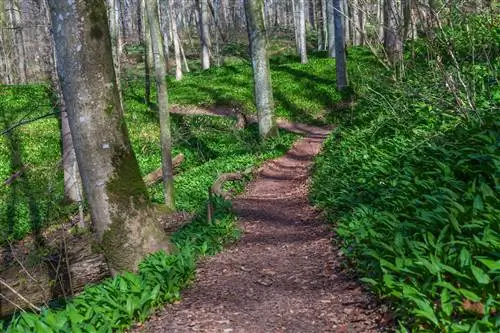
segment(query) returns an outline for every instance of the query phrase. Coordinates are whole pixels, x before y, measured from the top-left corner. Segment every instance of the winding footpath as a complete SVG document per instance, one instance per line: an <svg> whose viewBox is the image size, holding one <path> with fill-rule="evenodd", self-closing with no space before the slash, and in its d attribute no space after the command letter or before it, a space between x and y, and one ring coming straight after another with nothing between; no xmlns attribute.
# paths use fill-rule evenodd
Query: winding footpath
<svg viewBox="0 0 500 333"><path fill-rule="evenodd" d="M329 133L328 129L284 122L279 122L280 126L304 135L285 156L267 162L260 168L258 176L249 184L245 192L232 202L243 232L242 237L238 242L219 255L205 259L198 265L196 282L188 289L183 292L181 301L167 306L144 324L135 328L134 332L295 332L299 333L312 332L379 332L384 330L385 314L381 312L380 307L356 282L354 278L343 271L337 249L331 243L332 234L328 230L321 216L307 201L309 173L313 158L319 153L323 141Z"/></svg>

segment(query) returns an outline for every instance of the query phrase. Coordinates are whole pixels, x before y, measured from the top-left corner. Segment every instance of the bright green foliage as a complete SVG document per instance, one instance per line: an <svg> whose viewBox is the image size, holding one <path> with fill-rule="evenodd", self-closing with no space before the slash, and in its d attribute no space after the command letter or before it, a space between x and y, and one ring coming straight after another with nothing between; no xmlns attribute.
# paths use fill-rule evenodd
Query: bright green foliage
<svg viewBox="0 0 500 333"><path fill-rule="evenodd" d="M63 198L62 168L60 166L60 140L57 121L53 116L22 126L18 127L0 136L0 243L9 238L19 239L28 233L43 227L44 223L65 214L66 207L61 205ZM37 118L52 112L48 90L42 86L28 85L26 86L0 86L0 129L5 130L23 121ZM22 177L18 177L13 181L6 183L14 174L23 170Z"/></svg>
<svg viewBox="0 0 500 333"><path fill-rule="evenodd" d="M500 197L500 137L499 90L491 63L472 63L465 60L460 65L461 75L479 67L472 81L476 111L457 109L455 96L448 92L443 79L430 62L426 65L409 62L405 80L400 83L389 82L383 75L371 76L356 88L360 103L351 114L345 116L341 125L325 145L322 156L318 158L313 182L312 199L327 211L341 239L344 254L363 276L362 280L380 296L392 302L403 332L412 331L447 332L498 332L500 328ZM416 58L429 51L421 45ZM489 43L497 38L491 33ZM456 75L456 67L448 70ZM465 92L457 91L465 99Z"/></svg>
<svg viewBox="0 0 500 333"><path fill-rule="evenodd" d="M180 299L180 291L194 279L196 259L203 255L214 254L221 250L223 245L236 239L239 235L238 231L235 226L235 219L227 202L217 201L216 206L215 223L208 225L202 216L198 216L192 223L174 234L173 239L180 250L176 254L168 255L163 252L158 252L149 256L141 263L138 274L127 273L106 281L98 285L88 288L80 295L69 301L62 310L52 309L46 309L39 315L24 313L15 318L6 329L7 333L36 332L42 333L89 332L112 332L121 331L137 321L143 322L154 309L166 302L172 302Z"/></svg>
<svg viewBox="0 0 500 333"><path fill-rule="evenodd" d="M276 115L301 122L322 122L325 111L333 107L336 102L340 101L341 95L331 86L335 86L335 68L331 59L325 58L323 53L311 54L310 61L307 65L298 64L293 56L281 55L270 59ZM207 105L222 105L239 107L244 112L251 113L255 112L252 83L252 70L249 62L241 59L233 59L223 66L209 69L202 72L195 72L188 75L181 81L176 81L172 78L169 79L169 102L174 104ZM137 99L142 98L143 94L142 82L138 81L131 85L130 94Z"/></svg>
<svg viewBox="0 0 500 333"><path fill-rule="evenodd" d="M63 178L60 157L60 139L57 119L53 116L14 129L9 136L0 136L0 180L3 182L22 167L13 162L14 152L20 151L20 158L24 165L29 165L25 172L8 186L0 185L0 224L2 232L0 241L20 239L29 233L72 214L75 207L66 205L63 201ZM186 159L179 168L180 172L176 178L176 201L180 210L195 211L207 198L207 189L220 173L241 171L258 165L267 159L282 155L291 145L297 136L291 133L281 132L280 136L261 144L255 126L242 130L235 129L236 120L219 117L172 115L172 128L174 144L174 154L183 153ZM143 174L147 174L161 166L158 122L156 114L126 91L125 96L126 119L134 150L137 156ZM52 111L46 87L40 86L18 87L3 87L0 97L0 128L8 128L24 119L32 119ZM161 184L149 189L154 201L161 203L163 199Z"/></svg>

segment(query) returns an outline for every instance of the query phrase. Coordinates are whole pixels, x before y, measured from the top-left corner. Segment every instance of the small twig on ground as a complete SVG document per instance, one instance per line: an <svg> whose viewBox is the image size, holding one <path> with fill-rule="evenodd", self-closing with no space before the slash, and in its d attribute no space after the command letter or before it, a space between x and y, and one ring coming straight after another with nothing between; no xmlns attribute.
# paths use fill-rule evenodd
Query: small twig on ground
<svg viewBox="0 0 500 333"><path fill-rule="evenodd" d="M0 284L7 288L19 298L27 304L33 309L38 312L42 311L41 310L40 308L33 304L27 299L19 293L13 288L9 285L1 278L0 279Z"/></svg>

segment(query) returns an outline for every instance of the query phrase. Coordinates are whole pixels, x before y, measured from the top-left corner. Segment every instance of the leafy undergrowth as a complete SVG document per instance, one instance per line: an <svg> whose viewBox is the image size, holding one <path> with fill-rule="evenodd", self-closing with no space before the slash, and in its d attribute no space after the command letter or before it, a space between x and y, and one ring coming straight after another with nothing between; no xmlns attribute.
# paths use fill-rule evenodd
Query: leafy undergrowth
<svg viewBox="0 0 500 333"><path fill-rule="evenodd" d="M192 223L186 226L174 234L172 239L179 249L175 254L168 254L159 251L149 256L141 263L137 274L127 273L105 281L95 286L86 288L82 294L73 298L61 309L44 309L40 315L26 312L18 316L5 328L7 333L36 332L42 333L87 332L112 332L121 331L129 327L135 322L142 322L150 316L153 310L168 302L173 302L180 299L180 291L192 282L194 277L196 261L200 256L214 254L222 250L224 245L237 239L239 235L229 203L219 199L215 205L214 223L208 225L202 215L198 215Z"/></svg>
<svg viewBox="0 0 500 333"><path fill-rule="evenodd" d="M324 123L325 111L330 110L335 104L341 100L341 95L335 90L335 68L333 59L327 59L325 53L315 53L310 55L308 64L301 65L296 57L285 52L271 58L271 72L276 114L294 121L310 123ZM227 59L225 66L215 67L205 71L195 71L185 76L183 80L176 81L170 76L169 81L169 101L174 104L193 105L220 105L238 107L244 112L255 113L255 107L253 101L253 82L251 65L246 59ZM128 92L130 98L142 102L144 93L143 82L130 74L127 84L130 88ZM137 74L137 70L132 71Z"/></svg>
<svg viewBox="0 0 500 333"><path fill-rule="evenodd" d="M204 211L208 188L220 173L240 171L257 166L267 159L277 157L287 151L298 136L284 131L276 137L261 143L258 138L258 130L255 125L243 130L235 129L236 120L222 117L172 115L172 130L174 138L174 154L183 153L186 159L179 168L175 181L177 209L198 212L194 221L174 234L173 241L178 246L178 252L168 255L161 252L148 256L140 266L138 274L128 273L88 288L61 308L44 309L41 314L22 313L9 323L6 332L103 332L120 331L137 321L143 321L150 315L152 310L167 302L179 300L180 290L192 281L197 257L218 253L226 243L236 240L239 234L228 203L221 200L217 201L213 225L206 223ZM10 135L24 142L22 151L17 146L9 145L9 136L2 137L0 143L0 177L7 180L22 164L13 164L15 153L29 162L31 166L8 186L1 188L2 202L11 202L28 210L24 215L3 206L1 218L2 230L7 230L3 236L2 241L17 239L62 217L65 213L71 213L71 207L62 206L63 192L62 175L59 165L59 137L57 120L52 118L22 126L13 130ZM133 146L143 173L147 174L160 166L159 129L155 113L133 98L125 98L126 118ZM39 86L7 87L1 98L5 129L25 118L33 118L50 111L49 97L45 88ZM45 204L58 209L51 215L40 215L36 226L33 222L31 214ZM162 202L161 184L149 189L153 201ZM26 184L42 192L29 191Z"/></svg>
<svg viewBox="0 0 500 333"><path fill-rule="evenodd" d="M0 226L2 231L0 239L0 243L10 240L17 240L34 231L42 229L74 213L75 207L64 202L63 177L60 161L60 140L57 120L53 116L15 128L6 135L0 136L0 180L9 182L0 186ZM261 144L259 140L256 125L240 131L234 127L236 120L222 117L172 115L172 127L174 146L174 154L182 153L186 158L179 168L176 178L176 198L178 210L193 212L207 199L207 189L220 173L240 171L257 166L265 160L282 155L298 136L281 130L280 136ZM136 100L129 98L125 100L126 118L133 147L143 174L147 174L161 166L158 121L155 113ZM1 127L6 129L25 119L33 119L51 112L50 97L46 88L42 86L4 86L0 98L0 115ZM153 201L159 203L163 201L161 184L149 188Z"/></svg>
<svg viewBox="0 0 500 333"><path fill-rule="evenodd" d="M368 75L357 84L358 105L343 121L326 143L322 154L317 160L311 195L314 201L325 210L335 224L345 255L360 274L364 282L381 297L393 303L393 309L402 331L455 332L498 332L500 328L500 140L499 88L497 78L498 64L487 61L499 56L486 48L496 43L495 31L487 28L489 20L469 22L474 27L454 30L445 37L441 34L429 45L421 41L413 45L415 60L409 59L405 79L397 84L382 75ZM467 79L470 91L474 91L474 110L464 108L463 102L467 96L465 91L450 92L450 77L457 77L457 68L446 56L450 45L466 43L476 40L475 49L485 51L475 59L467 58L469 53L455 50L460 62L460 74ZM443 63L426 62L432 52L442 52ZM467 35L472 32L483 36L475 39Z"/></svg>
<svg viewBox="0 0 500 333"><path fill-rule="evenodd" d="M34 119L53 112L48 90L44 86L36 85L24 86L0 86L0 127L4 132L0 137L0 244L9 239L20 239L28 233L43 228L46 221L51 221L65 215L75 208L63 204L64 194L62 169L59 162L60 156L58 121L53 115L22 126L14 128L15 125L27 120Z"/></svg>

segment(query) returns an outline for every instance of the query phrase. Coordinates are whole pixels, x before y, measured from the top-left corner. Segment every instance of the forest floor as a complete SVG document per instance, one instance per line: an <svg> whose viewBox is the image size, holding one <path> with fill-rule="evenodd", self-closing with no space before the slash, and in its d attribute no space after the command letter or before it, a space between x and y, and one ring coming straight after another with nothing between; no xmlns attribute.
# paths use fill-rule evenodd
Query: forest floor
<svg viewBox="0 0 500 333"><path fill-rule="evenodd" d="M309 174L313 158L320 152L322 144L330 129L279 121L279 125L304 135L285 156L267 162L260 168L257 176L232 203L242 231L242 239L219 255L205 259L198 265L196 282L183 293L181 301L167 306L153 316L145 323L135 326L133 332L375 332L382 331L389 317L375 299L365 292L353 276L342 268L342 258L331 240L334 236L328 229L320 213L309 204L308 197ZM176 112L195 114L215 114L228 115L226 111L191 108Z"/></svg>

